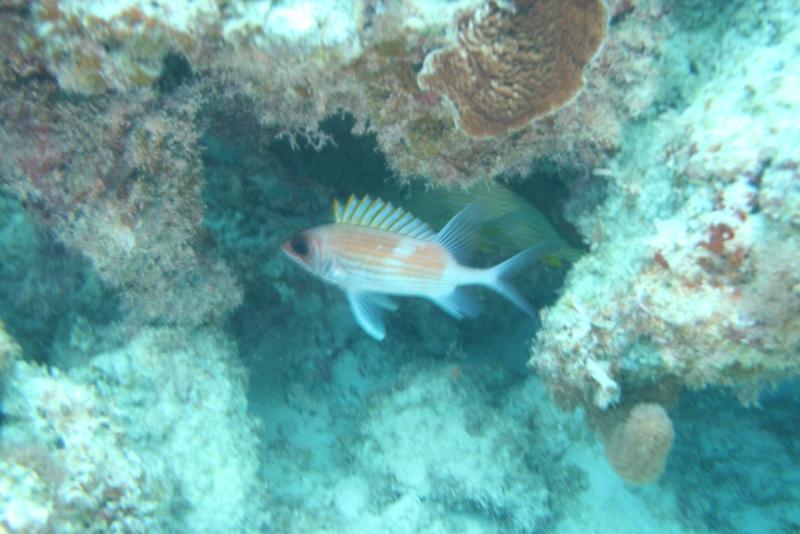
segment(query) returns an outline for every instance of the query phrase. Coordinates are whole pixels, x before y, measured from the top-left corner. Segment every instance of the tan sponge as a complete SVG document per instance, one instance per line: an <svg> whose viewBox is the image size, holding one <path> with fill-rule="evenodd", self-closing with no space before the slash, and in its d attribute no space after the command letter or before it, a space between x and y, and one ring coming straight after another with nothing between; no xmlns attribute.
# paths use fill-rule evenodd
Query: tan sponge
<svg viewBox="0 0 800 534"><path fill-rule="evenodd" d="M656 480L662 472L674 439L673 425L667 413L661 405L653 403L640 403L633 408L625 421L614 429L606 443L605 450L606 457L617 474L628 483L639 485L647 484Z"/></svg>

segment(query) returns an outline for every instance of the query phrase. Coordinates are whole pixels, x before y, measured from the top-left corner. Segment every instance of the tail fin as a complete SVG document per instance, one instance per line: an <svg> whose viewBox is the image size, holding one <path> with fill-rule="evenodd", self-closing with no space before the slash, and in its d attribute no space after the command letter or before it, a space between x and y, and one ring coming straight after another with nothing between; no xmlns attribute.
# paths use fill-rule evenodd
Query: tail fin
<svg viewBox="0 0 800 534"><path fill-rule="evenodd" d="M536 317L536 311L525 298L514 286L509 280L517 273L543 257L555 251L558 247L555 243L545 242L529 248L513 256L507 260L487 270L486 286L494 290L506 298L532 317Z"/></svg>

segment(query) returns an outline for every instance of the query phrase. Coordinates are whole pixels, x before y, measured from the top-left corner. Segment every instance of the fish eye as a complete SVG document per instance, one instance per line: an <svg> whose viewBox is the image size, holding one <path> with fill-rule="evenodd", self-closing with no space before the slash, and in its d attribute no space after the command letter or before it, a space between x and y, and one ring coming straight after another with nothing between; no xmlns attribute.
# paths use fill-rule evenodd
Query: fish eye
<svg viewBox="0 0 800 534"><path fill-rule="evenodd" d="M299 256L306 256L309 251L308 243L304 236L300 235L297 235L291 238L290 245L291 249Z"/></svg>

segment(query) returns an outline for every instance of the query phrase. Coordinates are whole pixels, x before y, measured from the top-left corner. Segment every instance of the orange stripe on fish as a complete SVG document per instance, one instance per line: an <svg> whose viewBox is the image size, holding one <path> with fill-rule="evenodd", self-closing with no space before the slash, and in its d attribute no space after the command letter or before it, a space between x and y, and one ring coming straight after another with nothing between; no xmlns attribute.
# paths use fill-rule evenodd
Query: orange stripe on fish
<svg viewBox="0 0 800 534"><path fill-rule="evenodd" d="M558 247L553 243L545 243L526 250L498 265L487 269L470 268L463 263L474 243L483 213L483 202L477 201L460 210L438 234L427 224L400 208L381 200L351 196L345 204L334 201L334 224L323 225L296 233L282 245L282 249L291 259L316 276L343 289L347 295L351 310L359 325L373 338L381 340L385 337L383 311L396 309L391 296L414 296L428 298L455 318L474 317L480 313L480 303L464 290L462 286L479 285L491 288L507 298L528 314L534 315L535 311L508 280L510 276Z"/></svg>
<svg viewBox="0 0 800 534"><path fill-rule="evenodd" d="M401 274L405 274L411 276L415 273L428 273L432 276L443 276L444 271L448 264L448 259L447 251L435 243L414 243L413 248L407 255L401 257ZM394 252L399 255L397 248Z"/></svg>

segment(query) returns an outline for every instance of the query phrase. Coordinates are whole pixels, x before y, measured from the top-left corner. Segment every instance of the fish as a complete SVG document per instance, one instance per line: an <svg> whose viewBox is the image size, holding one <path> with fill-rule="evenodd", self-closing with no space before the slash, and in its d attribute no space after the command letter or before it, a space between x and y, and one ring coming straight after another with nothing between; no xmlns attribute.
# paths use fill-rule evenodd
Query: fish
<svg viewBox="0 0 800 534"><path fill-rule="evenodd" d="M435 232L429 225L403 209L368 195L360 198L352 195L344 205L334 200L334 222L299 231L288 238L281 246L282 251L294 262L315 276L342 289L346 294L350 309L357 323L369 336L381 342L386 336L384 314L398 309L393 297L421 297L430 300L455 319L476 318L481 312L481 305L474 295L463 290L465 286L483 286L496 291L529 315L535 318L536 311L520 292L509 281L515 274L557 248L553 243L540 243L517 254L495 266L483 269L466 265L474 248L484 212L483 201L479 199L462 208L439 232Z"/></svg>
<svg viewBox="0 0 800 534"><path fill-rule="evenodd" d="M552 242L559 245L543 259L548 265L559 267L565 262L575 262L582 253L564 239L543 213L526 200L495 180L475 184L466 189L460 187L444 188L431 188L424 184L411 184L401 192L387 188L380 196L385 200L403 201L404 206L430 224L444 224L458 211L476 199L484 201L485 218L481 227L479 246L481 250L496 254L520 250L540 242Z"/></svg>

